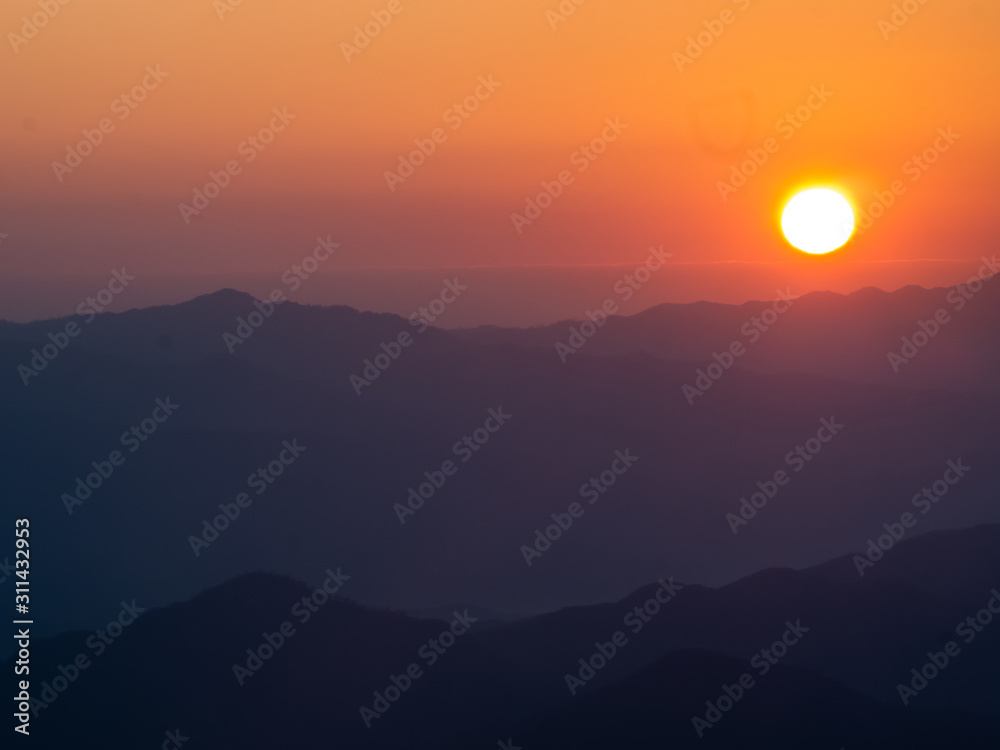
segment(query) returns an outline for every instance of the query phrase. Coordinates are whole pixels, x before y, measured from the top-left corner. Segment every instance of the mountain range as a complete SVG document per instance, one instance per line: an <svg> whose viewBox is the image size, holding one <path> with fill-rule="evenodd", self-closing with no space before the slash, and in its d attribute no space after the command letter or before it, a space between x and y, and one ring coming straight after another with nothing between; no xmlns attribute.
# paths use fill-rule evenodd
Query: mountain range
<svg viewBox="0 0 1000 750"><path fill-rule="evenodd" d="M992 748L1000 737L999 624L987 624L968 642L956 632L965 618L991 606L1000 611L999 525L963 531L935 533L900 543L891 562L870 578L843 576L851 561L843 558L809 570L770 569L716 589L667 579L635 590L621 600L510 621L491 620L472 609L453 612L449 621L413 617L400 612L362 606L340 595L329 598L292 579L265 573L246 574L184 602L145 611L120 630L68 632L35 644L31 673L35 703L32 730L36 747L64 747L82 734L101 737L105 747L155 746L167 731L188 738L191 747L310 748L329 745L331 736L343 747L527 748L676 747L875 748L880 746ZM934 657L941 660L950 640L961 650L910 695L899 691ZM957 585L943 590L927 570L948 569ZM330 570L323 584L352 585L344 571Z"/></svg>
<svg viewBox="0 0 1000 750"><path fill-rule="evenodd" d="M715 587L773 567L808 568L848 552L862 552L910 511L916 520L903 537L1000 522L996 497L997 402L988 375L995 368L1000 291L986 282L979 292L907 288L892 293L864 290L852 295L812 294L793 300L756 339L743 332L776 303L663 305L631 317L609 317L564 363L554 344L568 340L581 321L534 329L442 330L393 315L285 303L274 308L230 289L177 305L24 324L0 323L0 388L9 519L29 513L36 528L33 566L43 633L98 627L125 597L151 607L177 602L257 569L316 583L325 569L340 566L353 577L346 595L364 604L425 613L470 606L503 618L619 599L648 581L671 577ZM886 359L954 294L969 299L896 375ZM746 349L696 398L685 392L735 341ZM118 450L125 460L84 499L83 483ZM47 344L57 355L24 384L24 369ZM937 482L948 491L922 511L914 497ZM942 481L955 461L968 468L954 487ZM292 444L303 446L291 465L273 463ZM81 329L62 350L56 343L71 322ZM162 422L153 419L164 400L177 408ZM619 475L620 455L635 457ZM226 528L209 542L213 522ZM259 478L269 465L282 475ZM405 331L409 345L392 346ZM143 439L122 437L135 427Z"/></svg>

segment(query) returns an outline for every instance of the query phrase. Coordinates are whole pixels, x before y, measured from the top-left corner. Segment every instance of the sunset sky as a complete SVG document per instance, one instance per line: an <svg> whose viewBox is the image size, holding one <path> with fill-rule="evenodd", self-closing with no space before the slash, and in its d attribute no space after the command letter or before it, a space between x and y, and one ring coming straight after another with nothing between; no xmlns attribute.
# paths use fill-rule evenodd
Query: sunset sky
<svg viewBox="0 0 1000 750"><path fill-rule="evenodd" d="M1000 62L1000 2L910 0L906 23L892 30L893 3L866 0L718 0L672 3L651 0L478 2L440 0L266 2L79 0L9 0L0 12L3 106L0 116L0 258L5 279L104 274L123 265L142 277L279 273L310 250L316 235L332 236L343 250L327 269L614 265L643 261L650 245L664 245L678 265L741 261L796 274L802 290L962 282L995 249L1000 223L995 200L1000 110L995 103ZM898 179L905 189L869 230L829 257L810 258L788 247L776 221L782 204L798 187L836 185L861 209ZM511 217L565 169L573 180L538 218L518 230ZM183 216L180 207L232 160L239 170L199 214ZM419 139L430 144L438 127L434 152L403 181L386 180ZM106 118L104 139L70 171L53 166ZM724 200L719 186L747 156L747 148L768 159ZM726 273L708 298L740 302L756 292L740 284L744 274ZM272 141L256 150L244 141L276 120L274 110L288 114ZM392 19L363 49L354 46L357 26L374 23L373 14ZM578 151L604 133L606 149L591 162ZM147 82L133 110L119 98ZM936 161L923 170L911 160L929 149ZM462 115L452 108L470 97L477 108ZM690 42L712 39L696 58ZM37 32L23 18L47 21Z"/></svg>

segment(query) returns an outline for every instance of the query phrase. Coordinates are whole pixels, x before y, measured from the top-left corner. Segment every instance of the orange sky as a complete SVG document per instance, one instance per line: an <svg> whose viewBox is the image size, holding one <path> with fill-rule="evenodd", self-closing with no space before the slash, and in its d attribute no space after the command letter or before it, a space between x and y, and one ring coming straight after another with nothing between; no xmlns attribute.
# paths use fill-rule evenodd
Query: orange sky
<svg viewBox="0 0 1000 750"><path fill-rule="evenodd" d="M552 29L559 0L406 0L359 2L246 0L219 17L226 0L8 0L0 13L3 107L0 116L0 259L6 276L99 273L124 264L143 275L278 272L303 255L316 235L331 235L342 244L339 266L432 268L486 265L597 264L642 261L649 245L665 244L678 262L739 261L785 264L801 272L804 285L879 283L882 262L928 259L966 260L971 271L1000 234L995 182L1000 160L1000 109L995 100L1000 69L1000 1L927 0L896 32L878 23L891 18L894 4L867 0L719 0L673 3L656 0L588 0ZM775 213L790 190L819 181L841 186L861 205L896 179L907 189L870 229L832 257L816 259L792 251L777 235ZM573 177L553 204L519 234L510 217L564 169ZM233 159L240 170L200 214L182 217L178 205ZM770 137L778 148L746 183L723 201L718 182ZM438 128L439 144L422 165L391 191L384 173ZM110 133L71 173L52 166L105 117ZM348 62L342 47L376 12L392 20ZM607 130L607 118L627 126L584 171L577 150ZM275 107L295 116L261 151L240 144L271 121ZM961 136L923 173L906 162L935 144L940 127ZM676 58L707 25L723 30L682 72ZM809 102L813 86L833 93L796 130L779 121ZM156 85L133 111L118 98L145 80ZM477 91L486 95L466 120L449 109ZM962 264L941 264L941 284L966 276ZM47 20L30 39L22 31L24 15ZM745 296L738 279L728 278L719 298ZM158 84L146 66L168 74Z"/></svg>

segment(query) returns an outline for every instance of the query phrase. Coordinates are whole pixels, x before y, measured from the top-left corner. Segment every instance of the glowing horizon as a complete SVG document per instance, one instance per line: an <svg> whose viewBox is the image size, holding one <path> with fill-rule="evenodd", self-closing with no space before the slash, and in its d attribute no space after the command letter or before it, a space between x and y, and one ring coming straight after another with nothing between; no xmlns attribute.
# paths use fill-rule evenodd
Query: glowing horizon
<svg viewBox="0 0 1000 750"><path fill-rule="evenodd" d="M0 12L8 44L0 80L9 96L0 132L9 145L2 172L0 230L8 275L95 274L127 262L144 276L275 272L290 264L315 234L332 234L343 246L335 266L376 268L628 264L652 244L667 244L677 262L776 263L818 289L828 279L857 287L888 283L849 264L931 258L975 264L992 247L1000 219L990 208L1000 114L988 96L1000 65L1000 8L980 3L926 4L893 30L889 10L856 0L841 3L743 0L668 8L648 0L613 8L587 2L565 15L554 0L486 8L448 0L333 6L313 0L290 9L249 4L153 2L138 9L122 0L64 4L28 39L24 19L40 12L37 2L17 2ZM774 229L774 208L803 183L836 185L852 196L857 224L848 252L832 253L823 272L803 267ZM738 279L728 279L722 293L735 300L750 294ZM518 229L511 216L538 215ZM942 266L940 285L958 280ZM184 216L179 205L205 206Z"/></svg>

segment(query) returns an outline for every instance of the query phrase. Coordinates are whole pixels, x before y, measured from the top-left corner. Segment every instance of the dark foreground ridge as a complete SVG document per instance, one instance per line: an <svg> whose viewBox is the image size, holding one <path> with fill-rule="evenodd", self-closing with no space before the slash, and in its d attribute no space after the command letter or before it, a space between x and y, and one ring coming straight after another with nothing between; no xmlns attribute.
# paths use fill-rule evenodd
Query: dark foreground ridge
<svg viewBox="0 0 1000 750"><path fill-rule="evenodd" d="M771 570L716 590L665 579L614 603L565 610L509 623L482 620L473 609L454 612L449 621L416 619L400 613L364 607L338 595L353 583L348 572L332 568L315 589L279 575L251 573L202 593L189 602L143 612L123 629L67 634L35 644L33 747L63 748L82 733L100 733L107 748L158 746L167 730L190 738L190 747L311 748L335 745L355 748L492 748L509 739L522 748L691 747L837 747L992 748L1000 737L994 687L1000 659L1000 592L959 586L947 597L911 584L909 577L946 557L955 581L972 581L982 576L986 540L996 563L1000 526L926 537L899 545L896 565L878 580L837 580L844 559L811 571ZM972 628L966 619L992 607L998 621ZM107 706L115 706L116 721L106 722Z"/></svg>

